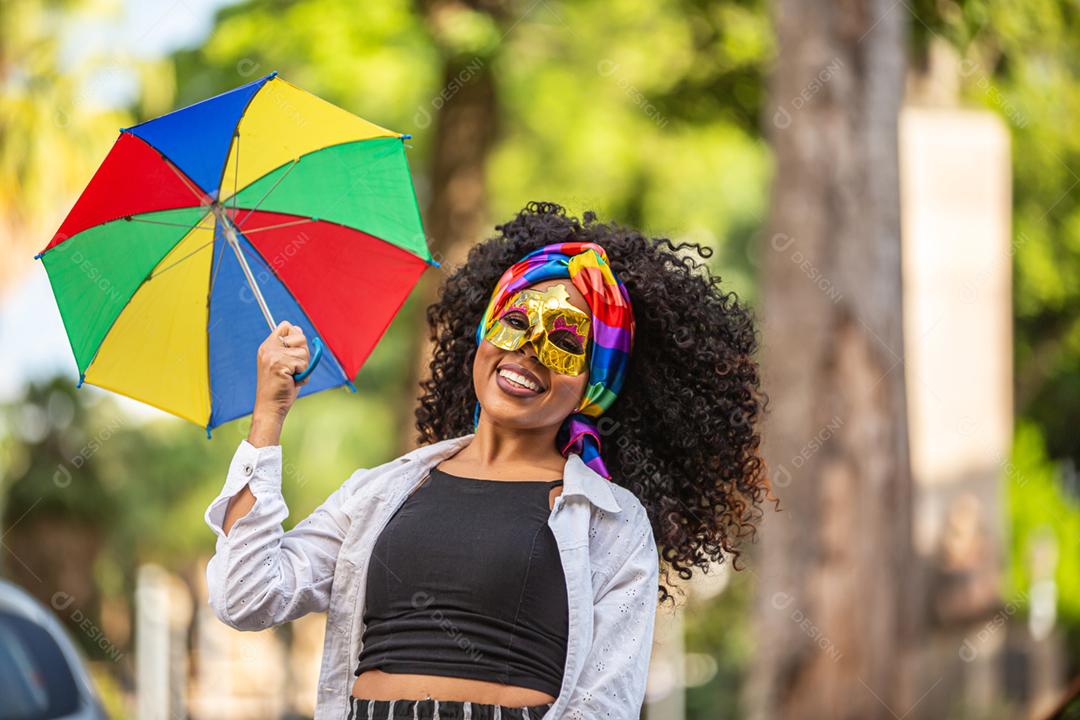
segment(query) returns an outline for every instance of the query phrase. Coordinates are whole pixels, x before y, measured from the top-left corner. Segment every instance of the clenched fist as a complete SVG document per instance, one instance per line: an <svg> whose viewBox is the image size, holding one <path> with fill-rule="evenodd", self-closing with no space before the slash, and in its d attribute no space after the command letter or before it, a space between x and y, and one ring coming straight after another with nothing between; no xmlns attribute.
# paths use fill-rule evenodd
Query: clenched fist
<svg viewBox="0 0 1080 720"><path fill-rule="evenodd" d="M309 361L308 343L301 327L282 321L260 345L257 355L257 384L255 404L252 415L252 427L248 441L257 446L277 444L281 427L302 386L309 380L310 376L299 383L292 377L306 369Z"/></svg>

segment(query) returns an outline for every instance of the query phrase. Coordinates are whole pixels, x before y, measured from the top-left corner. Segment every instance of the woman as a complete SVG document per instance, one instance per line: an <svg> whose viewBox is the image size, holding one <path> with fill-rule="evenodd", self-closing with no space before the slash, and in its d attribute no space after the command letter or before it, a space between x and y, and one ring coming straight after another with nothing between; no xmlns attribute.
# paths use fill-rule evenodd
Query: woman
<svg viewBox="0 0 1080 720"><path fill-rule="evenodd" d="M729 555L738 559L738 540L750 534L767 490L756 428L762 406L751 316L698 259L712 254L702 246L651 238L586 214L581 222L550 203L531 203L493 237L471 249L467 262L445 281L439 301L427 310L435 351L416 416L421 447L382 466L357 471L314 512L285 534L280 523L289 514L281 496L281 427L300 387L291 378L308 364L307 344L301 329L283 322L260 348L258 390L251 431L235 453L224 489L205 512L218 549L208 568L210 602L219 619L239 629L258 630L316 611L329 612L316 718L544 718L639 718L653 637L655 598L670 600L671 571L684 579Z"/></svg>

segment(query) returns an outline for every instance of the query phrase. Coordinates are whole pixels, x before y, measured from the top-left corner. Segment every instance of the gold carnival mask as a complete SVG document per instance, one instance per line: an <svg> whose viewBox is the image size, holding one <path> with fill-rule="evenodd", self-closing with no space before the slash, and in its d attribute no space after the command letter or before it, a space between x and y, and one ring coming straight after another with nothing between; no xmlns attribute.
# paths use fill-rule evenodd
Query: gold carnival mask
<svg viewBox="0 0 1080 720"><path fill-rule="evenodd" d="M581 374L586 367L586 351L591 323L591 317L569 302L569 296L563 284L555 284L542 291L531 289L521 290L511 298L485 335L486 340L503 350L518 350L528 341L534 345L540 363L559 374L575 376Z"/></svg>

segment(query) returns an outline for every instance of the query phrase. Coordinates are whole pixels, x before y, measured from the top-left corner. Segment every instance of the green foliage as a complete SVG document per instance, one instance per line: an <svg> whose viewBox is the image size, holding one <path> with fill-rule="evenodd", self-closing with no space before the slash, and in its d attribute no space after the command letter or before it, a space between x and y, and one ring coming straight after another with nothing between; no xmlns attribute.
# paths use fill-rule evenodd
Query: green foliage
<svg viewBox="0 0 1080 720"><path fill-rule="evenodd" d="M673 239L698 241L718 250L715 265L741 295L753 297L755 284L750 247L753 234L764 220L769 170L769 152L750 118L758 112L764 66L772 51L768 19L751 5L624 1L540 5L516 25L494 67L502 105L502 134L490 160L488 186L494 219L507 218L529 200L556 200L577 213L592 208L604 219L615 219Z"/></svg>
<svg viewBox="0 0 1080 720"><path fill-rule="evenodd" d="M762 102L764 68L773 51L769 21L760 2L721 4L668 0L659 4L633 0L568 4L534 3L510 9L498 22L465 6L448 6L424 18L412 4L401 1L358 5L341 0L274 4L249 2L223 9L205 46L175 56L179 106L277 69L290 80L384 126L414 134L410 159L422 207L430 198L428 172L435 117L442 106L486 64L496 77L500 134L489 164L488 181L492 224L506 219L531 199L556 200L577 213L587 209L661 234L703 242L719 250L716 266L730 276L733 290L752 297L754 288L750 241L764 217L769 168L768 152L755 127Z"/></svg>
<svg viewBox="0 0 1080 720"><path fill-rule="evenodd" d="M1010 466L1006 475L1006 506L1008 510L1009 544L1008 588L1012 599L1025 607L1028 603L1032 582L1050 579L1055 582L1058 601L1058 613L1063 622L1070 625L1080 624L1080 529L1080 501L1062 486L1062 465L1049 459L1040 428L1029 420L1018 425Z"/></svg>
<svg viewBox="0 0 1080 720"><path fill-rule="evenodd" d="M49 227L58 212L57 198L66 198L80 189L115 140L117 130L130 118L122 111L90 108L88 88L95 73L103 72L103 64L97 60L66 68L61 56L61 41L76 23L78 14L102 11L88 0L49 1L41 0L21 0L0 3L0 186L0 221L21 231L10 238L14 248L25 248L31 254L44 247L55 227Z"/></svg>
<svg viewBox="0 0 1080 720"><path fill-rule="evenodd" d="M685 653L703 655L717 662L715 672L706 683L687 688L686 695L687 720L709 720L739 718L746 716L742 706L742 691L754 648L753 624L736 618L748 618L752 604L753 578L748 572L732 572L730 567L723 571L729 573L730 578L723 592L710 601L693 603L683 614L685 621Z"/></svg>
<svg viewBox="0 0 1080 720"><path fill-rule="evenodd" d="M409 1L403 0L359 4L342 0L314 0L284 3L246 2L222 10L207 41L199 48L177 53L174 59L177 94L173 105L182 106L237 86L275 70L291 82L384 127L420 135L414 124L414 114L436 91L439 80L438 53Z"/></svg>

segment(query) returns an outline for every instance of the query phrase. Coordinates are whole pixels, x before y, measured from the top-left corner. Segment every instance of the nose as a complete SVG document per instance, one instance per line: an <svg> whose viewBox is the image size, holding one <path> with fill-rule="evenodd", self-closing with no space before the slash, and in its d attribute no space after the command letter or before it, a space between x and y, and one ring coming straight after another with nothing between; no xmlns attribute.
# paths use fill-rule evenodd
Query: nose
<svg viewBox="0 0 1080 720"><path fill-rule="evenodd" d="M527 357L530 357L538 362L538 354L535 340L526 340L518 350L521 353Z"/></svg>

